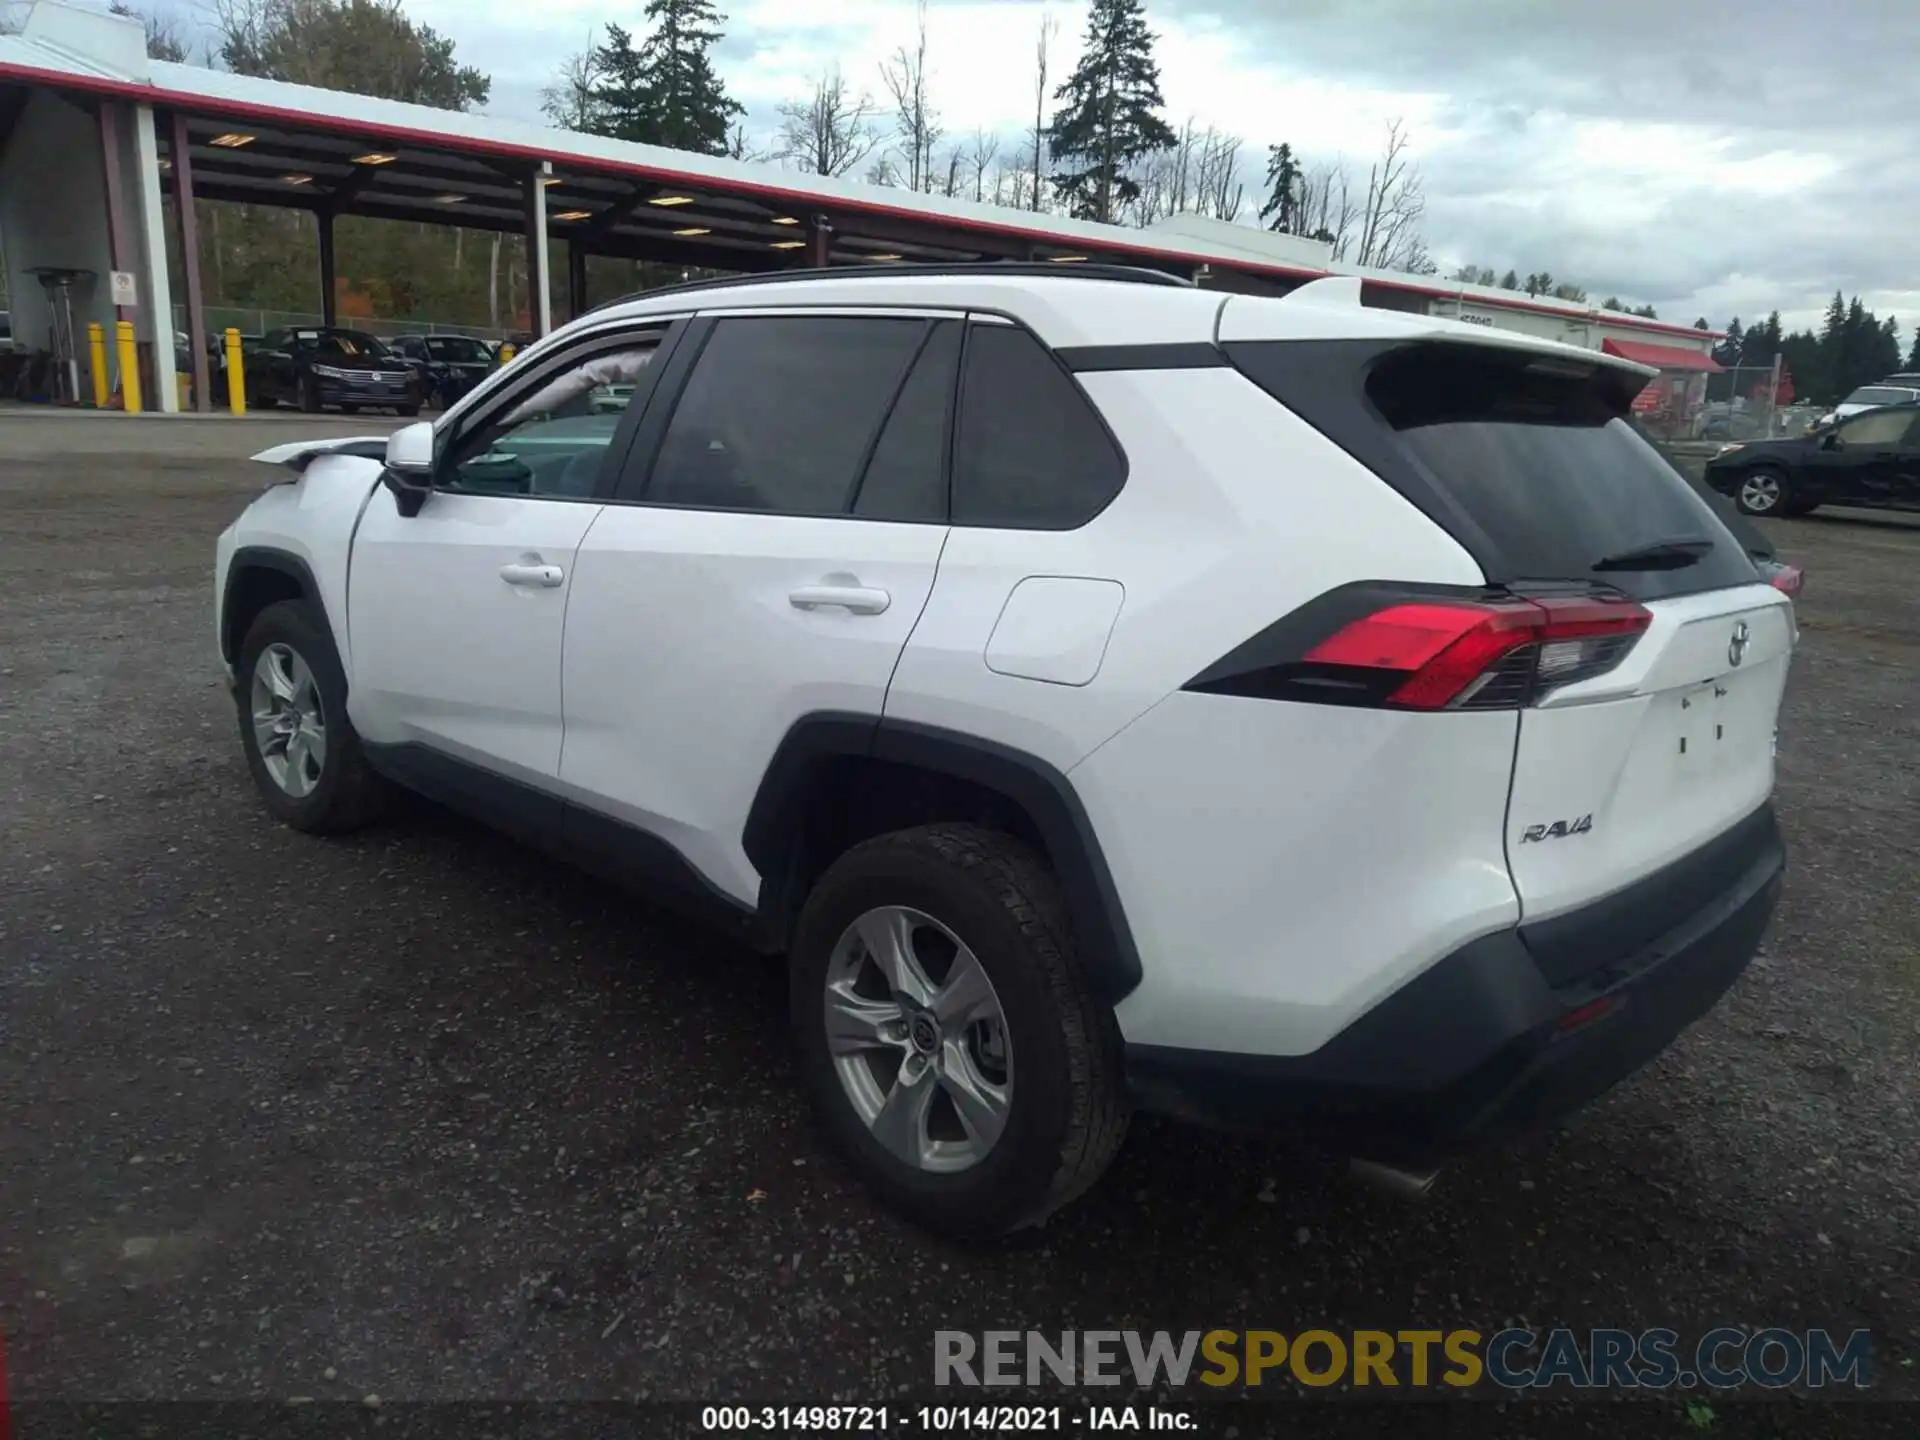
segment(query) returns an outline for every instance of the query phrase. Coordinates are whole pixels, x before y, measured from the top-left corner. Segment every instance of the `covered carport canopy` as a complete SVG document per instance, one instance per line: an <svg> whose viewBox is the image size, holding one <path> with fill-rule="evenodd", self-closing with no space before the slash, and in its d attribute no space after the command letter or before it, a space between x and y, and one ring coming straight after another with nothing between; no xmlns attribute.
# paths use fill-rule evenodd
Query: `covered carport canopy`
<svg viewBox="0 0 1920 1440"><path fill-rule="evenodd" d="M0 10L0 210L28 223L36 247L50 253L85 249L87 265L142 275L143 310L95 299L91 313L134 319L145 328L168 409L172 370L162 194L184 201L173 206L200 402L207 403L204 321L193 198L295 207L316 215L322 314L334 318L333 222L343 214L525 234L532 327L540 334L551 328L549 240L564 241L571 312L586 308L587 254L737 271L898 261L1098 261L1146 266L1223 287L1275 294L1332 273L1361 278L1365 304L1426 311L1434 298L1459 298L1463 287L1333 261L1321 242L1180 216L1144 231L878 186L743 160L709 156L146 58L140 23L50 0ZM1567 303L1486 291L1480 304L1565 319L1585 312ZM1620 320L1635 329L1708 338L1655 322ZM28 143L7 143L14 128L34 131Z"/></svg>

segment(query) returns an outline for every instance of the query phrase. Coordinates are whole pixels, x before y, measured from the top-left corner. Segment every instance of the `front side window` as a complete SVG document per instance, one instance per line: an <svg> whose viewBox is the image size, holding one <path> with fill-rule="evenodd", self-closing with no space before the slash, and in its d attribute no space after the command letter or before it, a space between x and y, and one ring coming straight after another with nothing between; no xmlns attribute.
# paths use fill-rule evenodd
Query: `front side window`
<svg viewBox="0 0 1920 1440"><path fill-rule="evenodd" d="M798 515L845 514L868 452L928 328L925 319L796 315L718 319L692 371L661 443L643 498L647 503Z"/></svg>
<svg viewBox="0 0 1920 1440"><path fill-rule="evenodd" d="M415 346L423 346L434 360L451 363L474 363L486 361L489 353L478 340L465 337L434 337L423 341L414 341Z"/></svg>
<svg viewBox="0 0 1920 1440"><path fill-rule="evenodd" d="M1906 410L1880 410L1862 414L1842 422L1838 429L1838 436L1848 448L1883 448L1899 444L1914 418L1914 412Z"/></svg>
<svg viewBox="0 0 1920 1440"><path fill-rule="evenodd" d="M531 390L510 401L501 413L459 438L438 481L442 488L464 493L581 499L593 497L606 455L624 419L625 404L605 404L606 393L621 387L631 397L634 382L645 372L656 350L659 336L650 336L643 342L594 353L536 383Z"/></svg>

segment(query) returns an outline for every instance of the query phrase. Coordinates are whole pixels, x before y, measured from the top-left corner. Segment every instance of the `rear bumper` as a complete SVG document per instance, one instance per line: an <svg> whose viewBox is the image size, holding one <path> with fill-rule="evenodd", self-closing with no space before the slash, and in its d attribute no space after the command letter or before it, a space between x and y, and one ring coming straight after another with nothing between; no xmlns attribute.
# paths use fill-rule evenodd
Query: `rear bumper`
<svg viewBox="0 0 1920 1440"><path fill-rule="evenodd" d="M1229 1129L1295 1129L1367 1158L1405 1167L1432 1167L1453 1156L1551 1126L1646 1064L1715 1003L1747 966L1775 905L1785 867L1784 847L1770 805L1725 837L1738 845L1737 864L1722 841L1712 846L1716 886L1699 893L1698 907L1659 936L1558 987L1549 981L1519 927L1484 936L1443 959L1311 1054L1281 1058L1132 1045L1125 1054L1129 1086L1140 1108ZM1618 926L1616 901L1605 901L1551 922L1563 944L1588 922L1599 944ZM1691 856L1672 871L1692 872Z"/></svg>

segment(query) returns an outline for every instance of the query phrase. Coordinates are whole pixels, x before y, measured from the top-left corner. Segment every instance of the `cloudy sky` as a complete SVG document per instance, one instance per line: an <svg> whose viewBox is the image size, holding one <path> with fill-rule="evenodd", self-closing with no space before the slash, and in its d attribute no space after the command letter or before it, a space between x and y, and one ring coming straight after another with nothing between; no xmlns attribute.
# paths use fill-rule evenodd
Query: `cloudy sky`
<svg viewBox="0 0 1920 1440"><path fill-rule="evenodd" d="M1147 0L1171 119L1217 124L1248 140L1250 191L1257 187L1267 145L1284 140L1311 159L1370 159L1390 117L1408 123L1429 194L1425 236L1444 273L1462 262L1550 272L1590 290L1656 304L1663 319L1749 320L1777 307L1790 327L1812 324L1836 287L1902 319L1903 345L1920 315L1920 0L1835 0L1824 6L1677 0ZM849 77L878 89L878 63L912 34L913 0L720 0L730 15L719 65L755 125L770 130L776 105L837 59ZM983 127L1013 136L1031 123L1033 50L1043 12L1058 17L1056 74L1070 66L1084 29L1085 0L929 0L933 98L950 135ZM637 25L643 0L405 0L409 13L455 39L460 57L494 76L494 113L534 118L541 85L608 20Z"/></svg>

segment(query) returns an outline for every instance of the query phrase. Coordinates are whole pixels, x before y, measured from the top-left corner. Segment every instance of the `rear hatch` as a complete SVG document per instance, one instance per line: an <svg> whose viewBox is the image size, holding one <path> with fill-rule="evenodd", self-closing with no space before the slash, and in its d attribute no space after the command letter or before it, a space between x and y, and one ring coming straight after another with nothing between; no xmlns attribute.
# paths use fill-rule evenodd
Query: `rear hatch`
<svg viewBox="0 0 1920 1440"><path fill-rule="evenodd" d="M1473 636L1491 658L1480 681L1448 692L1450 708L1519 708L1506 841L1509 869L1522 905L1523 930L1550 979L1562 984L1667 932L1739 879L1746 852L1772 843L1762 812L1773 785L1775 726L1795 633L1790 601L1760 578L1746 549L1684 480L1634 431L1627 416L1647 373L1596 354L1436 336L1348 340L1236 340L1223 324L1224 348L1241 371L1369 466L1456 538L1479 562L1490 584L1486 595L1456 603L1489 605L1496 631L1529 607L1559 617L1519 651ZM1611 895L1633 903L1611 906L1603 954L1573 928L1540 924ZM1392 648L1362 636L1334 636L1316 655L1349 662ZM1400 703L1421 703L1410 687Z"/></svg>

